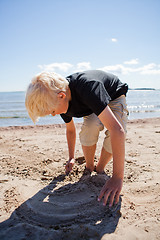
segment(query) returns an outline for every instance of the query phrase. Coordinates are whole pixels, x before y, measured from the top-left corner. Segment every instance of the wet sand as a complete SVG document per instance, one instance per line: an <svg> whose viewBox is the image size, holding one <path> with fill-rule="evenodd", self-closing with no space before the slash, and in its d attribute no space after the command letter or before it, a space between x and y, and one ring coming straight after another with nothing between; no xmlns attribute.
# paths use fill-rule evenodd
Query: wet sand
<svg viewBox="0 0 160 240"><path fill-rule="evenodd" d="M104 183L112 175L112 160L106 167L105 174L97 174L94 172L90 175L84 175L85 164L78 135L81 124L76 125L77 130L76 153L76 163L73 170L69 175L65 175L65 164L68 159L67 145L65 135L65 125L59 125L35 126L13 127L0 128L0 224L0 239L11 239L15 240L26 239L37 240L52 239L56 240L63 239L104 239L128 240L141 239L160 239L160 128L160 118L149 119L129 121L126 143L125 178L120 200L118 205L111 208L105 207L97 201L97 197ZM95 162L97 162L99 156L104 135L102 131L97 147Z"/></svg>

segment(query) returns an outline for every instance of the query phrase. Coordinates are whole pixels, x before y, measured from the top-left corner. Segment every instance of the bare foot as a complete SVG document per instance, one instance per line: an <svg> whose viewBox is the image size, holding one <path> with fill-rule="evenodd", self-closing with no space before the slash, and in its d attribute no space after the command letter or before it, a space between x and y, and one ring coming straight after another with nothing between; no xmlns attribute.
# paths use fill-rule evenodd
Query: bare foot
<svg viewBox="0 0 160 240"><path fill-rule="evenodd" d="M84 175L89 175L93 172L94 168L90 169L86 167L85 168L83 174Z"/></svg>
<svg viewBox="0 0 160 240"><path fill-rule="evenodd" d="M99 174L104 174L105 173L104 169L100 169L97 167L95 167L95 171Z"/></svg>

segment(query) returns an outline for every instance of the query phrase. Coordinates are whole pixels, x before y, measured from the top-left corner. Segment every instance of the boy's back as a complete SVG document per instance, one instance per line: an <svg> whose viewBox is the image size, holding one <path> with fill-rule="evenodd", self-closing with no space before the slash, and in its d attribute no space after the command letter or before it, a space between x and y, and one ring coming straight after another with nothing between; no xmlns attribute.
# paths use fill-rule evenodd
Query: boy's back
<svg viewBox="0 0 160 240"><path fill-rule="evenodd" d="M128 85L126 83L122 83L118 78L118 77L112 74L99 70L89 70L87 71L74 73L66 78L69 82L69 87L71 91L72 99L70 103L69 108L66 114L62 114L61 116L66 123L70 121L72 117L81 117L86 116L92 113L94 113L98 116L104 109L109 103L111 101L117 98L122 95L126 95L128 89Z"/></svg>

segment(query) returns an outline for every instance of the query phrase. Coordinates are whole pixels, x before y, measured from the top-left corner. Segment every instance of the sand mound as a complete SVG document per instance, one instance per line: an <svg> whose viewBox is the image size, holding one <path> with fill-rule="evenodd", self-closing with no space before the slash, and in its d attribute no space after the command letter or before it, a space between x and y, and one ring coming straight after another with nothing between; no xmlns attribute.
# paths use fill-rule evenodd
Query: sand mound
<svg viewBox="0 0 160 240"><path fill-rule="evenodd" d="M52 182L39 191L32 197L27 200L14 211L9 219L0 225L0 237L3 239L17 239L25 238L26 232L34 232L34 236L33 239L44 239L44 232L45 234L45 239L51 238L54 239L76 239L76 236L79 236L79 228L81 229L82 233L81 232L82 239L87 239L92 236L92 239L100 238L105 232L113 232L117 225L120 215L120 211L121 203L109 209L108 205L104 206L97 201L97 197L108 176L106 175L98 175L94 174L91 176L82 176L77 183L67 183L67 176L63 175L54 178ZM9 224L10 228L7 228Z"/></svg>

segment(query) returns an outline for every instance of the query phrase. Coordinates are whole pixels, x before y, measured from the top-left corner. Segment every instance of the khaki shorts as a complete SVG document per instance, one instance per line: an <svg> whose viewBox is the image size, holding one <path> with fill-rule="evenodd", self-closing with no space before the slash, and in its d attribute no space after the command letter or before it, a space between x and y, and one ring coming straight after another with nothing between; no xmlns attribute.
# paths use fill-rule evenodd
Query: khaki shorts
<svg viewBox="0 0 160 240"><path fill-rule="evenodd" d="M84 146L91 146L96 144L98 140L100 131L104 130L104 126L97 116L97 115L93 113L93 114L84 117L84 120L79 135L81 143ZM127 108L126 99L127 98L123 95L110 102L108 105L116 117L123 127L125 131L126 132L127 132L126 128L128 111ZM104 148L107 152L112 153L112 149L111 144L109 131L107 129L105 132L105 136L104 140L103 145Z"/></svg>

